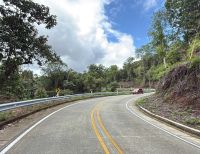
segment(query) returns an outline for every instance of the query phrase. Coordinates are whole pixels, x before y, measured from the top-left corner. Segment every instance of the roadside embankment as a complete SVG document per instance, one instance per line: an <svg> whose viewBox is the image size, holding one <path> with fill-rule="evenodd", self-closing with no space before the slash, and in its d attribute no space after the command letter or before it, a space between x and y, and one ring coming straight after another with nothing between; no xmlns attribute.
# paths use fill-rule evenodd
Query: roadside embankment
<svg viewBox="0 0 200 154"><path fill-rule="evenodd" d="M157 114L153 113L147 109L143 107L142 106L145 100L146 99L142 99L138 101L136 105L137 105L140 110L141 111L146 114L160 121L164 122L168 124L176 127L184 131L197 136L200 137L200 129L196 129L186 125L178 122L179 121L174 121L164 117Z"/></svg>
<svg viewBox="0 0 200 154"><path fill-rule="evenodd" d="M188 63L182 64L174 68L161 79L159 83L155 94L149 97L139 100L138 104L142 109L146 114L148 111L157 116L153 116L170 124L175 125L170 120L174 121L192 128L200 130L200 58L197 58L192 61ZM165 120L166 117L169 120ZM163 119L159 117L165 118ZM143 110L148 110L146 111Z"/></svg>
<svg viewBox="0 0 200 154"><path fill-rule="evenodd" d="M193 114L197 112L195 111L194 111L190 108L185 107L184 109L181 105L182 104L173 104L165 103L163 102L163 98L158 96L158 95L155 94L151 96L141 99L137 102L138 105L154 114L158 115L160 116L174 121L188 126L196 129L200 130L200 119L199 115Z"/></svg>

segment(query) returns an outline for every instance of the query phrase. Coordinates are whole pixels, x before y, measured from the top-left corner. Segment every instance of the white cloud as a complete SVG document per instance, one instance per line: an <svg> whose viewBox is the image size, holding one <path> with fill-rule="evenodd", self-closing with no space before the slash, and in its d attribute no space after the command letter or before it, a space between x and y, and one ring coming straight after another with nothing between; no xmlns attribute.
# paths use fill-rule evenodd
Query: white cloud
<svg viewBox="0 0 200 154"><path fill-rule="evenodd" d="M43 28L39 28L41 34L49 35L49 44L52 45L53 49L60 55L64 62L68 64L72 68L78 71L84 71L88 65L93 63L102 64L108 66L115 64L121 67L123 63L128 57L133 56L135 48L132 36L124 33L122 33L113 29L111 23L108 18L105 14L104 10L104 6L110 3L110 0L51 0L34 0L37 2L46 5L50 7L50 12L57 15L58 25L54 28L50 30L46 30ZM111 34L119 40L116 42L110 42L107 37Z"/></svg>
<svg viewBox="0 0 200 154"><path fill-rule="evenodd" d="M132 51L136 50L135 49L135 47L133 45L133 41L131 37L132 36L126 35L122 35L124 36L120 36L119 41L119 43L111 43L107 44L106 51L107 51L104 58L102 60L106 66L108 66L114 64L118 64L119 67L122 67L123 62L125 62L125 61L128 57L132 56L131 50Z"/></svg>
<svg viewBox="0 0 200 154"><path fill-rule="evenodd" d="M147 10L148 10L157 6L157 2L158 4L157 0L145 0L143 4L144 9Z"/></svg>

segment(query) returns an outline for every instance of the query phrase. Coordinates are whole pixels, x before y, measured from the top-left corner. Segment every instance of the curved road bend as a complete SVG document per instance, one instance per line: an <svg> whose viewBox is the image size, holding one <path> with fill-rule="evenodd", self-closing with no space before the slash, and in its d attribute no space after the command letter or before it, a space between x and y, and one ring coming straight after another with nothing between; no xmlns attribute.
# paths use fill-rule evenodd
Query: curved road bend
<svg viewBox="0 0 200 154"><path fill-rule="evenodd" d="M81 102L63 109L49 117L34 128L9 149L7 153L12 154L77 154L81 153L85 154L104 153L126 153L133 154L137 153L168 154L191 154L200 153L200 149L177 138L145 122L127 110L126 103L132 99L136 99L142 95L135 96L116 96L92 99L88 100L80 101Z"/></svg>

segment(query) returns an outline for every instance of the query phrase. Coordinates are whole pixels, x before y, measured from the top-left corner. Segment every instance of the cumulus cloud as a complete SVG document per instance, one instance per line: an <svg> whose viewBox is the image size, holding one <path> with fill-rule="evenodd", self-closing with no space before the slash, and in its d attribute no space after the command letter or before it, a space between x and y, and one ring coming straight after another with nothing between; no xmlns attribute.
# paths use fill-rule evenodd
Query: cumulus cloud
<svg viewBox="0 0 200 154"><path fill-rule="evenodd" d="M119 67L130 56L132 56L135 49L133 42L133 38L131 36L112 29L112 26L107 16L105 16L104 7L105 5L111 3L107 0L73 0L75 1L67 0L59 0L59 2L55 0L38 0L38 2L46 5L50 7L52 13L56 14L58 17L58 24L53 30L47 31L43 29L40 30L41 33L49 35L49 42L55 50L68 65L76 70L81 71L85 69L88 64L95 63L101 63L104 65L108 66L112 64L117 64ZM112 42L108 41L108 35L111 34L117 38L118 42Z"/></svg>
<svg viewBox="0 0 200 154"><path fill-rule="evenodd" d="M34 0L37 2L49 6L52 14L56 14L58 21L58 25L54 28L50 30L46 30L43 28L39 27L39 32L49 36L49 43L57 53L61 56L62 60L66 63L72 68L78 71L84 71L88 65L93 63L100 64L107 66L114 64L121 66L128 57L133 56L135 48L133 39L131 35L123 33L113 29L111 23L105 13L104 7L109 4L111 0L53 0ZM109 34L115 37L117 41L113 42L108 40Z"/></svg>

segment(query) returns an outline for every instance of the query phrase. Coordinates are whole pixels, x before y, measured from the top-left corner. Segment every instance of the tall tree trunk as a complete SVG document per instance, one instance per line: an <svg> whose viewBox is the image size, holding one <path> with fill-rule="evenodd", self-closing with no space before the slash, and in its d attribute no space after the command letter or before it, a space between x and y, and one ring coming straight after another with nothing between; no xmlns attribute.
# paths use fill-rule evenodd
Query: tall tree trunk
<svg viewBox="0 0 200 154"><path fill-rule="evenodd" d="M164 67L167 68L166 59L164 56L163 61Z"/></svg>

